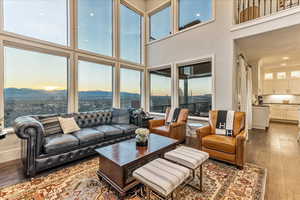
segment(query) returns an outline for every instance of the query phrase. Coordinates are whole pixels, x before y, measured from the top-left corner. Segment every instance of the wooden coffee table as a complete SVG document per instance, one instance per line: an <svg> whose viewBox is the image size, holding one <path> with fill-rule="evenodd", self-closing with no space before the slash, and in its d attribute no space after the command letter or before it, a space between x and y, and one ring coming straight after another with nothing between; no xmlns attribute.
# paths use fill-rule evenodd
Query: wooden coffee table
<svg viewBox="0 0 300 200"><path fill-rule="evenodd" d="M124 199L124 198L129 190L138 184L138 183L132 176L133 171L151 161L164 155L164 153L174 149L178 143L178 141L173 139L155 134L149 134L148 148L142 147L136 147L135 139L132 139L124 141L101 148L95 149L99 156L99 169L97 172L99 178L104 180L109 183L112 187L118 191L120 199Z"/></svg>

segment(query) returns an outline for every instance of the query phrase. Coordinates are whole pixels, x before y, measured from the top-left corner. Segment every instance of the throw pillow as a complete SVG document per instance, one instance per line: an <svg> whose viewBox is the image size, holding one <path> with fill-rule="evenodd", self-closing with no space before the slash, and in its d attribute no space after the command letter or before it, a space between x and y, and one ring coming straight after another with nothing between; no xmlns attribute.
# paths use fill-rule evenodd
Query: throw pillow
<svg viewBox="0 0 300 200"><path fill-rule="evenodd" d="M62 129L64 134L66 134L74 132L81 130L80 129L75 120L73 117L69 118L64 118L60 117L58 118Z"/></svg>
<svg viewBox="0 0 300 200"><path fill-rule="evenodd" d="M60 124L60 123L57 116L54 116L50 117L40 117L39 120L43 126L44 128L44 132L45 136L53 135L54 134L61 133L62 131Z"/></svg>

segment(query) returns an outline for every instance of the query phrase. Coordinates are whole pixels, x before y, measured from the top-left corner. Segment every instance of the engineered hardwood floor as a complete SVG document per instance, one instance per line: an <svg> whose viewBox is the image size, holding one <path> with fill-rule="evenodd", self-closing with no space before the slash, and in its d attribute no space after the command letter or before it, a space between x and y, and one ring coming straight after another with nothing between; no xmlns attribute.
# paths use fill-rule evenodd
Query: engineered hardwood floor
<svg viewBox="0 0 300 200"><path fill-rule="evenodd" d="M253 163L267 168L268 171L266 189L266 193L265 200L300 200L300 145L296 140L300 128L295 125L276 123L271 123L270 127L267 131L257 130L252 130L249 134L249 138L247 145L246 162ZM0 165L0 187L2 187L18 183L27 180L23 175L22 170L22 166L20 160L15 160ZM198 147L199 145L196 138L189 137L186 141L186 144L193 147ZM41 175L45 175L51 172L46 172Z"/></svg>

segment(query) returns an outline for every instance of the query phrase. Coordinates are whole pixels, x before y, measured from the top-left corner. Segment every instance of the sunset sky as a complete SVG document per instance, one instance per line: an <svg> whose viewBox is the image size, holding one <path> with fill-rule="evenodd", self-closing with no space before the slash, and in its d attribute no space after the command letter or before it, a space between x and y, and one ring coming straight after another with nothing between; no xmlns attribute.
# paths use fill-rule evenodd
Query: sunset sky
<svg viewBox="0 0 300 200"><path fill-rule="evenodd" d="M68 45L68 17L66 0L53 0L49 1L31 0L4 0L4 24L5 30L44 40L64 45ZM67 58L5 47L5 87L40 89L49 90L59 90L67 88L67 74L68 70L67 65L68 61ZM79 41L78 42L80 48L111 56L112 54L112 19L111 0L92 1L90 0L78 0L78 4L80 8L78 12L79 19L78 30ZM140 23L141 17L123 5L121 8L121 57L127 60L138 62L140 61ZM79 62L79 91L97 90L112 91L112 68L107 66L86 62ZM180 17L180 23L187 23L197 18L204 22L211 17L211 5L210 1L187 0L181 0L181 7L190 11ZM121 77L121 87L122 91L137 93L140 89L140 73L132 70L122 70L122 77L126 77L126 82ZM158 95L170 95L170 81L162 78L154 78L153 92ZM154 23L152 29L158 30L157 36L169 30L159 28L163 25L171 22L164 22L169 13L165 13L156 17L156 22L162 21L160 23ZM202 82L190 83L199 90L199 85ZM196 9L195 3L201 4L201 9Z"/></svg>

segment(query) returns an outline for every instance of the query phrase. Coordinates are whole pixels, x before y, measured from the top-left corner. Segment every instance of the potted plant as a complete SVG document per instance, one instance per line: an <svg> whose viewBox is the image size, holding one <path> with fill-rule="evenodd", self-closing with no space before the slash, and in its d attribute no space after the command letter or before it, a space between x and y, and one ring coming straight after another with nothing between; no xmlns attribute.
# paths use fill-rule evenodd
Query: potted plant
<svg viewBox="0 0 300 200"><path fill-rule="evenodd" d="M135 131L136 135L136 146L139 147L144 147L148 146L148 139L150 131L148 129L144 128L140 128Z"/></svg>

